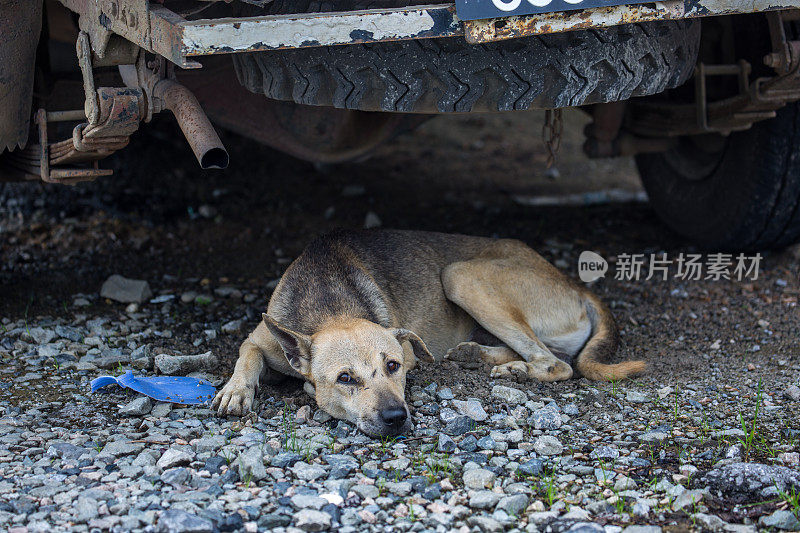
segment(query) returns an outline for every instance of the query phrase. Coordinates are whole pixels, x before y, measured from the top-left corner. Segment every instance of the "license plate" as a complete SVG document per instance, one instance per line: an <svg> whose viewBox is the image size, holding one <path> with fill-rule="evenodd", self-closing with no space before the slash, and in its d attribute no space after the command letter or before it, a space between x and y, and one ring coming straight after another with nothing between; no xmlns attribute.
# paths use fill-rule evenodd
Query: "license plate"
<svg viewBox="0 0 800 533"><path fill-rule="evenodd" d="M645 0L625 0L621 1L607 0L455 0L457 15L459 19L463 21L545 13L578 10L588 8L605 7L631 4L646 3Z"/></svg>

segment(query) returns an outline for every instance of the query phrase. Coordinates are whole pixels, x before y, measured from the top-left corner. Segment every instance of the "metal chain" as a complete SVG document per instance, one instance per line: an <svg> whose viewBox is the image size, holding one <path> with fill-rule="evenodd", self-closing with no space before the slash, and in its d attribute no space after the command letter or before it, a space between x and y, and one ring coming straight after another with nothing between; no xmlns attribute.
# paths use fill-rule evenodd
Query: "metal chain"
<svg viewBox="0 0 800 533"><path fill-rule="evenodd" d="M548 109L545 113L545 118L542 130L542 138L548 152L547 164L547 168L552 167L554 163L560 147L563 128L562 113L562 109Z"/></svg>

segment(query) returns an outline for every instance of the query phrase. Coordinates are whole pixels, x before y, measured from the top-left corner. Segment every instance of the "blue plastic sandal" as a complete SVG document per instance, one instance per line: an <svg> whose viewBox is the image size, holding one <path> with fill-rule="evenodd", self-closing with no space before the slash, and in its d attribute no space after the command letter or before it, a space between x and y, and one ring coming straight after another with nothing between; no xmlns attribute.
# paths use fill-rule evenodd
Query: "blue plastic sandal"
<svg viewBox="0 0 800 533"><path fill-rule="evenodd" d="M159 376L155 377L135 377L130 370L120 377L108 376L101 376L91 381L91 392L93 393L102 388L114 384L134 390L159 401L181 404L207 404L215 397L216 388L207 381L200 379L188 377Z"/></svg>

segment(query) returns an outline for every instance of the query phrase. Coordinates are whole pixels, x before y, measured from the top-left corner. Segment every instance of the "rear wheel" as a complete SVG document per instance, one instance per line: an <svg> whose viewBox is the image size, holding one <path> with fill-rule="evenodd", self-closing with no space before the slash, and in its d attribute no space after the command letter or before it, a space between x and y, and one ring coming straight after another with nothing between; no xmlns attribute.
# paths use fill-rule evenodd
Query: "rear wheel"
<svg viewBox="0 0 800 533"><path fill-rule="evenodd" d="M707 248L751 250L785 246L800 240L800 104L794 103L780 110L775 118L754 124L749 130L733 133L727 137L714 134L682 138L676 147L664 153L637 155L636 162L652 206L667 225L677 232Z"/></svg>

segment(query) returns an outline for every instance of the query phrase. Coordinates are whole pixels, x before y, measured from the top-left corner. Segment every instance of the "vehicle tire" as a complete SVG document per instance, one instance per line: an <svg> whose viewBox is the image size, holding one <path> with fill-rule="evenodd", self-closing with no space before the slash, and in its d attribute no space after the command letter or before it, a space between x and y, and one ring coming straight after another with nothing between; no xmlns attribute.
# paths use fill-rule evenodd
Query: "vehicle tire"
<svg viewBox="0 0 800 533"><path fill-rule="evenodd" d="M636 162L651 204L662 220L675 231L708 249L751 250L782 247L800 240L800 104L794 103L778 111L775 118L755 123L749 130L736 132L726 137L714 134L681 138L677 147L663 153L637 155Z"/></svg>
<svg viewBox="0 0 800 533"><path fill-rule="evenodd" d="M699 44L700 22L691 20L661 21L530 37L471 46L462 37L415 40L257 52L232 56L239 80L250 91L272 98L305 104L374 111L432 113L522 110L532 108L557 108L620 100L657 93L682 84L692 73Z"/></svg>

